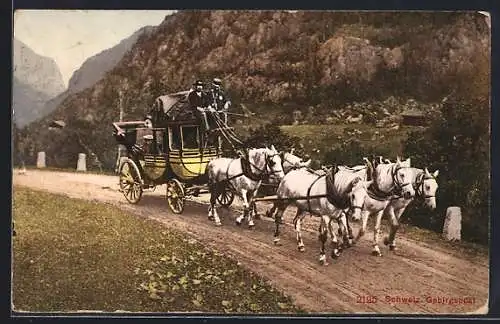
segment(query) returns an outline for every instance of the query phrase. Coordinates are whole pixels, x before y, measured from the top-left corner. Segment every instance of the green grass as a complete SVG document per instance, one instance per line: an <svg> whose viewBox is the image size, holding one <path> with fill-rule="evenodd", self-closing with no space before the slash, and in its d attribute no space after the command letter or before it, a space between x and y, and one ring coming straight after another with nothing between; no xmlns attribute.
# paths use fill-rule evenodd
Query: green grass
<svg viewBox="0 0 500 324"><path fill-rule="evenodd" d="M397 129L375 128L374 126L363 124L301 124L299 125L281 125L280 127L283 132L289 136L298 137L306 152L313 158L319 160L324 159L324 153L340 146L343 142L355 139L359 141L362 146L382 153L391 159L395 159L397 155L402 155L403 148L402 143L407 137L408 132L416 129L416 127L408 126L404 126ZM243 125L236 126L236 131L239 137L244 138L249 135L249 129L258 127L261 125L250 120ZM362 133L352 133L353 130L357 130Z"/></svg>
<svg viewBox="0 0 500 324"><path fill-rule="evenodd" d="M19 187L14 187L13 216L17 235L13 239L13 310L38 312L87 310L149 312L186 312L247 313L294 313L302 311L292 304L291 299L273 287L264 279L240 267L237 262L217 252L208 250L195 240L185 235L165 228L159 223L120 211L113 206L85 201Z"/></svg>
<svg viewBox="0 0 500 324"><path fill-rule="evenodd" d="M406 139L407 133L416 128L407 126L396 129L375 128L374 126L362 124L346 124L314 125L304 124L302 125L285 125L281 126L282 131L291 136L299 137L304 147L314 150L319 150L318 157L322 157L325 152L330 150L334 147L338 147L343 141L354 139L359 140L360 144L368 148L373 148L382 152L387 152L388 156L394 159L397 155L401 155L402 149L402 141ZM354 129L359 130L361 134L354 134L350 133Z"/></svg>

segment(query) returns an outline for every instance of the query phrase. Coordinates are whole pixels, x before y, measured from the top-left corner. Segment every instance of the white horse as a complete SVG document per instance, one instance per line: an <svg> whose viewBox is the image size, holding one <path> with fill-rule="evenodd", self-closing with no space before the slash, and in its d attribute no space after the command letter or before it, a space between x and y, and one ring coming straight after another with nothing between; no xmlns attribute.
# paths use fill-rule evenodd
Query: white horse
<svg viewBox="0 0 500 324"><path fill-rule="evenodd" d="M289 172L280 183L277 190L277 199L276 204L278 210L275 219L275 226L274 240L275 244L279 244L279 227L285 209L291 204L297 206L297 213L294 219L294 223L299 252L306 251L301 236L301 224L306 212L321 218L319 231L321 245L319 261L327 265L326 259L325 246L329 230L332 241L332 259L340 256L340 247L336 236L331 226L331 219L337 219L339 223L346 227L346 218L342 210L349 207L354 210L354 214L360 214L367 190L372 181L366 181L366 169L355 172L340 170L334 173L330 172L324 175L319 175L311 170L301 168Z"/></svg>
<svg viewBox="0 0 500 324"><path fill-rule="evenodd" d="M393 201L396 197L400 197L406 200L410 200L415 196L414 181L414 168L411 168L411 160L409 157L406 161L401 161L398 156L396 163L382 163L375 166L374 177L374 184L368 190L368 194L365 198L363 211L359 214L353 215L354 220L362 219L362 225L354 241L356 243L365 233L368 220L370 216L375 215L375 220L372 255L382 256L378 245L380 233L381 219L386 209ZM350 235L352 235L352 230L348 223L348 230Z"/></svg>
<svg viewBox="0 0 500 324"><path fill-rule="evenodd" d="M355 220L363 219L362 226L354 242L355 243L364 235L368 218L372 215L377 215L377 220L381 218L383 212L396 194L409 199L415 195L415 191L411 183L412 173L410 169L411 161L409 158L405 161L401 161L398 156L397 162L390 165L384 164L379 164L374 167L373 178L373 182L369 187L363 203L363 209L361 213L356 213L351 216ZM380 220L375 224L374 235L373 254L381 255L378 245L378 239L380 231ZM346 217L347 229L347 234L344 232L344 245L348 247L352 244L353 235L352 228L349 223L349 217ZM367 165L359 165L352 168L341 166L338 168L355 173L364 171L366 176L366 168L369 163L365 158ZM342 214L345 216L349 209L345 209ZM339 228L340 235L343 228Z"/></svg>
<svg viewBox="0 0 500 324"><path fill-rule="evenodd" d="M209 219L213 219L216 225L220 226L221 222L216 209L216 199L219 193L223 192L227 186L243 201L244 213L236 219L236 224L241 225L243 218L247 218L249 227L254 227L254 223L250 206L253 204L253 199L263 180L268 180L272 183L279 183L284 176L282 164L279 154L273 145L270 149L268 148L249 149L246 157L241 157L237 159L223 158L213 159L207 166L208 182L211 194L210 203L208 214Z"/></svg>
<svg viewBox="0 0 500 324"><path fill-rule="evenodd" d="M291 149L290 153L285 151L280 153L280 156L282 160L283 170L286 174L290 172L292 170L305 167L310 167L312 161L310 159L306 161L299 157L294 154L294 149Z"/></svg>
<svg viewBox="0 0 500 324"><path fill-rule="evenodd" d="M422 201L424 206L432 210L436 209L436 192L438 188L437 178L439 174L439 169L431 173L426 169L410 168L413 172L412 181L415 191L415 197L408 199L401 197L394 198L385 209L383 214L388 215L390 222L390 231L388 237L384 237L384 244L389 246L390 251L396 250L395 237L400 225L399 221L402 215L410 203L415 200Z"/></svg>
<svg viewBox="0 0 500 324"><path fill-rule="evenodd" d="M290 152L284 151L280 153L284 173L287 174L291 171L296 169L305 168L309 168L311 164L311 158L304 162L304 159L294 154L294 149L292 148ZM273 206L265 212L266 217L274 218L277 208L276 203L273 203ZM253 204L254 214L258 216L255 203Z"/></svg>

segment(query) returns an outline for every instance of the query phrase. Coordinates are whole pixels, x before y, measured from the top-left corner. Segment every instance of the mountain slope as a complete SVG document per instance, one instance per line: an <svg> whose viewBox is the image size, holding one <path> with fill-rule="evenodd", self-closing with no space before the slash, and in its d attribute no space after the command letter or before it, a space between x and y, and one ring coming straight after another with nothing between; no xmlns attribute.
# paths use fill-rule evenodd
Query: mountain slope
<svg viewBox="0 0 500 324"><path fill-rule="evenodd" d="M61 73L56 63L53 59L36 54L33 50L19 40L14 39L13 44L13 59L14 63L13 72L13 108L16 114L16 122L19 126L23 126L39 117L44 116L43 106L47 100L56 96L65 90L65 88Z"/></svg>
<svg viewBox="0 0 500 324"><path fill-rule="evenodd" d="M208 79L215 76L222 77L237 109L238 103L252 104L259 108L258 115L276 112L289 115L288 106L304 109L313 105L317 114L327 115L356 101L382 100L390 96L409 98L429 102L438 101L453 91L457 83L466 82L475 65L478 54L489 53L489 28L480 14L447 12L436 13L310 12L248 11L182 11L170 16L151 34L139 38L136 44L106 76L92 87L66 99L49 118L65 119L71 130L66 130L59 144L71 155L82 149L76 142L76 134L86 137L87 144L109 168L113 165L116 145L110 135L110 123L118 118L119 92L124 93L123 100L126 104L125 119L142 118L157 95L187 89L196 78ZM32 125L40 134L35 140L39 148L52 151L51 137L44 130L48 119ZM58 158L59 163L64 164L64 158ZM51 154L58 155L54 147Z"/></svg>
<svg viewBox="0 0 500 324"><path fill-rule="evenodd" d="M17 39L14 39L13 47L14 69L13 68L14 75L19 81L32 87L36 90L44 93L51 97L53 97L59 94L65 90L65 86L62 77L61 73L56 63L53 59L46 57L37 54L26 45Z"/></svg>
<svg viewBox="0 0 500 324"><path fill-rule="evenodd" d="M14 122L19 126L27 125L28 123L41 117L42 117L42 110L45 104L51 97L44 92L38 91L31 86L20 81L17 77L13 77L13 96Z"/></svg>
<svg viewBox="0 0 500 324"><path fill-rule="evenodd" d="M130 36L122 41L117 45L105 50L86 60L78 70L74 72L69 82L68 89L69 93L75 93L80 91L93 85L98 81L110 70L115 67L125 54L136 42L141 35L150 33L154 30L154 26L147 26L140 29Z"/></svg>
<svg viewBox="0 0 500 324"><path fill-rule="evenodd" d="M46 102L43 108L44 115L47 115L53 111L67 98L72 95L92 86L104 77L107 72L114 68L117 64L136 42L141 35L148 35L156 28L152 26L147 26L140 29L133 34L116 45L97 54L87 59L78 70L74 72L69 82L69 85L67 90L56 97Z"/></svg>

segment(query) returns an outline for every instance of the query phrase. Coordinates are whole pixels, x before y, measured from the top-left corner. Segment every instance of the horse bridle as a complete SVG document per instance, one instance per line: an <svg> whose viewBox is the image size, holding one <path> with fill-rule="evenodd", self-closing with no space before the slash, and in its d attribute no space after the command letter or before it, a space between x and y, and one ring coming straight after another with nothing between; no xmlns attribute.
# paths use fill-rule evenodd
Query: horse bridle
<svg viewBox="0 0 500 324"><path fill-rule="evenodd" d="M258 177L262 180L267 178L268 180L273 174L281 172L279 171L273 170L272 172L269 170L271 166L271 162L273 163L275 162L271 160L276 156L281 154L279 153L269 155L266 153L264 153L265 157L265 165L264 169L261 169L251 162L249 160L249 164L259 171L259 174L256 176Z"/></svg>
<svg viewBox="0 0 500 324"><path fill-rule="evenodd" d="M354 205L353 206L351 202L348 212L351 214L353 214L356 209L358 209L363 210L365 202L365 200L363 200L363 204L360 206ZM358 177L358 181L361 181L362 179ZM354 187L357 183L353 185L353 189ZM354 179L353 182L355 181Z"/></svg>
<svg viewBox="0 0 500 324"><path fill-rule="evenodd" d="M431 175L427 175L425 172L422 172L417 175L417 178L415 182L414 188L417 196L420 198L426 199L436 197L435 195L428 195L424 194L424 184L426 180L431 180L436 178Z"/></svg>
<svg viewBox="0 0 500 324"><path fill-rule="evenodd" d="M292 166L291 169L292 170L294 170L300 168L297 164L297 163L292 162L289 160L285 158L285 152L280 152L279 155L282 161L282 167L284 170L284 163L287 162ZM301 160L299 163L304 161Z"/></svg>
<svg viewBox="0 0 500 324"><path fill-rule="evenodd" d="M398 191L402 191L404 187L408 186L409 185L413 185L413 183L411 181L403 183L400 180L398 176L398 171L405 168L411 168L409 167L398 165L393 165L391 174L392 174L393 181L398 190Z"/></svg>

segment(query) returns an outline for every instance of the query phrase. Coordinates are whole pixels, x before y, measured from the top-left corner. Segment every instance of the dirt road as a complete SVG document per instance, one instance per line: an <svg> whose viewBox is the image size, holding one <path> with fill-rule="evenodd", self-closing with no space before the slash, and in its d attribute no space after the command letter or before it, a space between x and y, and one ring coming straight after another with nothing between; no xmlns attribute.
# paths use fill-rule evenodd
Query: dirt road
<svg viewBox="0 0 500 324"><path fill-rule="evenodd" d="M296 304L311 312L344 313L403 313L422 314L437 313L444 314L486 311L489 281L488 260L484 258L469 258L452 253L443 247L436 247L399 236L399 251L391 252L381 245L383 257L371 256L371 233L353 247L344 251L339 259L331 261L328 266L321 266L318 262L319 245L315 219L307 217L305 221L308 225L303 237L306 248L304 253L297 251L294 231L290 224L294 210L290 207L282 235L282 246L274 246L273 238L274 221L265 218L257 221L254 230L235 226L234 220L239 211L220 209L223 227L215 227L207 218L207 206L201 202L189 201L182 216L170 213L164 199L165 187L158 187L155 192L146 192L138 205L129 205L118 189L118 178L110 176L29 170L27 175L14 174L13 185L20 185L75 197L109 203L140 216L154 219L166 226L186 232L205 244L231 256L253 271L264 276L294 298ZM239 205L236 199L233 205Z"/></svg>

